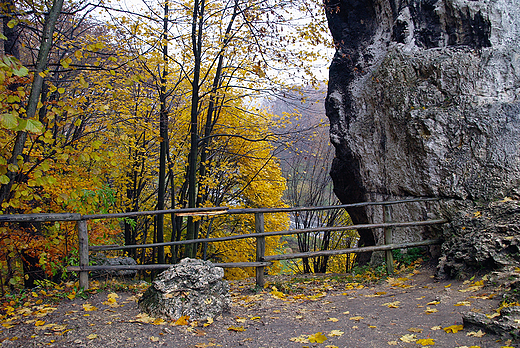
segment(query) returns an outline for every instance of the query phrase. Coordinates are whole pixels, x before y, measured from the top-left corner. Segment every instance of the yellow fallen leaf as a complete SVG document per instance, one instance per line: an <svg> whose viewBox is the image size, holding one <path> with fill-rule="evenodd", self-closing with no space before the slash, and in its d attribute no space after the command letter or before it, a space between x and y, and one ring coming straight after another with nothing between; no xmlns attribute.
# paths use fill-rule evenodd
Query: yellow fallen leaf
<svg viewBox="0 0 520 348"><path fill-rule="evenodd" d="M443 328L443 330L447 333L456 333L461 330L463 330L463 325L451 325L451 326Z"/></svg>
<svg viewBox="0 0 520 348"><path fill-rule="evenodd" d="M161 318L157 318L155 319L150 323L153 325L165 325L166 323L167 322L163 319Z"/></svg>
<svg viewBox="0 0 520 348"><path fill-rule="evenodd" d="M206 327L210 325L214 322L213 318L208 318L207 321L203 326Z"/></svg>
<svg viewBox="0 0 520 348"><path fill-rule="evenodd" d="M329 336L334 337L339 336L341 336L345 333L339 330L332 330L329 334Z"/></svg>
<svg viewBox="0 0 520 348"><path fill-rule="evenodd" d="M158 342L159 340L159 338L154 336L150 336L152 337L149 337L150 341L154 342Z"/></svg>
<svg viewBox="0 0 520 348"><path fill-rule="evenodd" d="M492 319L496 317L500 316L500 313L494 313L492 314L486 314L486 317Z"/></svg>
<svg viewBox="0 0 520 348"><path fill-rule="evenodd" d="M471 303L468 301L461 301L457 303L453 306L471 306Z"/></svg>
<svg viewBox="0 0 520 348"><path fill-rule="evenodd" d="M325 348L338 348L338 346L332 345L329 345L325 346Z"/></svg>
<svg viewBox="0 0 520 348"><path fill-rule="evenodd" d="M232 331L237 332L245 331L247 330L243 327L242 326L238 327L234 326L231 326L227 328L228 331Z"/></svg>
<svg viewBox="0 0 520 348"><path fill-rule="evenodd" d="M184 325L188 325L189 323L189 316L181 316L180 318L175 321L174 325L180 326Z"/></svg>
<svg viewBox="0 0 520 348"><path fill-rule="evenodd" d="M433 309L428 307L427 308L425 311L426 314L430 314L438 312L438 310L434 308Z"/></svg>
<svg viewBox="0 0 520 348"><path fill-rule="evenodd" d="M67 325L55 325L52 327L52 331L58 332L61 331L65 330Z"/></svg>
<svg viewBox="0 0 520 348"><path fill-rule="evenodd" d="M426 346L435 345L434 340L430 338L426 339L418 339L416 342L416 344L421 344L422 346Z"/></svg>
<svg viewBox="0 0 520 348"><path fill-rule="evenodd" d="M426 304L428 305L436 305L440 303L440 301L432 301L428 303Z"/></svg>
<svg viewBox="0 0 520 348"><path fill-rule="evenodd" d="M442 328L441 326L436 326L429 328L434 331L439 330L443 329Z"/></svg>
<svg viewBox="0 0 520 348"><path fill-rule="evenodd" d="M330 318L326 321L334 322L338 322L340 320L336 318Z"/></svg>
<svg viewBox="0 0 520 348"><path fill-rule="evenodd" d="M89 335L85 338L92 340L98 337L98 335L96 334L91 334Z"/></svg>
<svg viewBox="0 0 520 348"><path fill-rule="evenodd" d="M310 343L323 343L326 339L327 341L327 337L320 332L317 333L313 335L310 335L309 338L308 337Z"/></svg>
<svg viewBox="0 0 520 348"><path fill-rule="evenodd" d="M389 308L399 308L400 301L393 301L395 302L390 302L382 304L382 306L387 306Z"/></svg>
<svg viewBox="0 0 520 348"><path fill-rule="evenodd" d="M347 315L351 313L348 311L344 311L346 312L341 313Z"/></svg>
<svg viewBox="0 0 520 348"><path fill-rule="evenodd" d="M145 313L141 313L137 315L136 314L135 320L131 320L134 321L144 323L151 323L155 320L147 314Z"/></svg>
<svg viewBox="0 0 520 348"><path fill-rule="evenodd" d="M96 307L91 305L92 304L86 303L82 305L82 306L85 311L96 311L97 309Z"/></svg>
<svg viewBox="0 0 520 348"><path fill-rule="evenodd" d="M374 329L372 328L377 328L377 326L371 325L370 325L367 327Z"/></svg>
<svg viewBox="0 0 520 348"><path fill-rule="evenodd" d="M45 324L45 321L43 321L39 320L35 322L35 326L41 326Z"/></svg>
<svg viewBox="0 0 520 348"><path fill-rule="evenodd" d="M245 318L237 317L235 320L240 323L245 323L247 319Z"/></svg>
<svg viewBox="0 0 520 348"><path fill-rule="evenodd" d="M451 287L452 284L451 283L445 286L443 287L447 288Z"/></svg>
<svg viewBox="0 0 520 348"><path fill-rule="evenodd" d="M412 343L416 341L416 335L414 334L407 334L400 337L400 340L406 343Z"/></svg>
<svg viewBox="0 0 520 348"><path fill-rule="evenodd" d="M352 320L359 321L365 318L361 317L362 316L356 316L354 317L350 317L349 320Z"/></svg>
<svg viewBox="0 0 520 348"><path fill-rule="evenodd" d="M291 341L298 343L310 343L307 335L301 335L298 337L294 337L290 338L290 342Z"/></svg>
<svg viewBox="0 0 520 348"><path fill-rule="evenodd" d="M467 333L467 336L479 337L479 338L484 336L486 333L481 330L480 330L476 332L472 331Z"/></svg>
<svg viewBox="0 0 520 348"><path fill-rule="evenodd" d="M397 341L388 341L388 343L387 341L388 345L396 345L394 346L398 345L398 342Z"/></svg>

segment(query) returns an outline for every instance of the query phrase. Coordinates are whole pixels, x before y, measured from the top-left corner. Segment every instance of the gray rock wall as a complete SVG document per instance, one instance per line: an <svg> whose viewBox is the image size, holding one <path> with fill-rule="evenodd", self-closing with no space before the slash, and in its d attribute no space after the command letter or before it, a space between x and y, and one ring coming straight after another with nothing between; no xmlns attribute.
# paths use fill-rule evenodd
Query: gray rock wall
<svg viewBox="0 0 520 348"><path fill-rule="evenodd" d="M489 202L517 194L520 178L520 5L517 0L431 0L387 1L326 0L328 22L338 51L331 65L326 109L331 125L330 138L337 151L331 171L336 193L342 202L349 203L367 200L382 200L418 197L437 197L473 202ZM443 207L429 203L394 209L394 219L422 219L439 215L438 211L447 211ZM354 222L381 221L380 210L368 209L353 211ZM397 242L422 239L425 231L421 229L408 229L396 237ZM382 240L380 233L365 233L360 243L368 245ZM426 234L447 233L428 229Z"/></svg>

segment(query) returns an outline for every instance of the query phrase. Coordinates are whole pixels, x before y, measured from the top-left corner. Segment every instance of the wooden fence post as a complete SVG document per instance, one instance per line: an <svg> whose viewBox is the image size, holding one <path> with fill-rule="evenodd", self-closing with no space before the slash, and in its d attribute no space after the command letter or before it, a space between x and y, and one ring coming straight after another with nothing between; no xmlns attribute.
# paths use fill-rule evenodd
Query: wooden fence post
<svg viewBox="0 0 520 348"><path fill-rule="evenodd" d="M388 274L394 274L394 267L393 263L394 263L393 257L392 250L386 250L385 253L386 266ZM393 227L384 227L384 244L392 244L392 239ZM383 205L383 214L384 214L383 218L385 223L389 223L392 222L391 213L391 209L390 205Z"/></svg>
<svg viewBox="0 0 520 348"><path fill-rule="evenodd" d="M256 237L256 262L263 262L265 253L265 237ZM264 213L255 213L255 233L264 233ZM264 286L264 274L265 266L256 266L256 286L263 288Z"/></svg>
<svg viewBox="0 0 520 348"><path fill-rule="evenodd" d="M87 220L78 220L77 223L78 234L79 246L79 264L80 268L89 265L89 252L88 231ZM84 290L88 289L89 282L88 277L88 271L79 271L79 287Z"/></svg>

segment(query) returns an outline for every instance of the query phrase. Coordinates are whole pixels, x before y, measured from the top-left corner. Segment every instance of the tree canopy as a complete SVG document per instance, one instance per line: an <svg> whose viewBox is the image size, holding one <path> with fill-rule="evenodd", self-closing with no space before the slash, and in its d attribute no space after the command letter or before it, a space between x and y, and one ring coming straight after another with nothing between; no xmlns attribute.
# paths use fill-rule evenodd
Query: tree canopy
<svg viewBox="0 0 520 348"><path fill-rule="evenodd" d="M260 100L268 95L277 95L306 79L308 84L319 84L311 66L324 55L312 46L327 45L324 16L318 3L262 0L141 2L129 10L117 1L94 4L68 0L61 8L60 1L25 0L16 2L3 0L1 9L6 30L1 36L4 47L0 68L0 213L75 212L85 214L191 207L227 206L232 207L283 207L286 185L277 156L280 149L287 146L276 125L283 121L262 108ZM0 261L4 270L1 281L15 284L23 280L30 287L39 276L63 276L64 267L77 258L76 237L73 223L52 223L0 226ZM254 232L254 217L237 220L227 218L181 219L166 215L158 219L143 217L120 220L95 220L90 226L90 238L94 244L119 243L128 245ZM254 252L246 242L241 241L234 245L218 244L193 248L169 248L128 253L141 262L176 262L180 257L197 255L220 261L250 260ZM278 214L266 217L266 231L285 229L288 225L288 215ZM273 253L280 243L274 236L268 243L267 253ZM243 276L242 271L235 271L234 276Z"/></svg>

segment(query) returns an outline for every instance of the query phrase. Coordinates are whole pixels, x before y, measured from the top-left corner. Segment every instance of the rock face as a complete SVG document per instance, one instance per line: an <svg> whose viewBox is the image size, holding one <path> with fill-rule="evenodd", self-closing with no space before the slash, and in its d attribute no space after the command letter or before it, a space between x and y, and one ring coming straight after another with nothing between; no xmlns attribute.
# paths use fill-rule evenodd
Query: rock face
<svg viewBox="0 0 520 348"><path fill-rule="evenodd" d="M441 210L452 217L461 215L449 209L466 208L473 212L475 202L491 202L507 197L517 197L520 180L520 11L517 0L386 0L325 0L327 17L337 50L331 65L326 110L331 125L330 136L337 153L331 171L337 196L344 203L424 197L436 197L464 202L458 205L444 200L437 204L415 204L393 210L393 219L420 220L438 215ZM425 233L450 236L451 231L408 229L393 239L397 241L421 240ZM352 219L358 223L382 221L378 208L351 211ZM367 245L381 242L381 234L363 233L360 243Z"/></svg>
<svg viewBox="0 0 520 348"><path fill-rule="evenodd" d="M201 320L217 317L230 308L229 288L227 282L223 280L224 272L223 268L213 266L212 262L186 258L176 265L161 273L144 294L139 303L139 308L150 316L163 318L169 320L176 320L183 316L188 316L192 320Z"/></svg>
<svg viewBox="0 0 520 348"><path fill-rule="evenodd" d="M129 257L119 257L109 258L102 253L98 253L92 257L90 261L95 265L100 266L106 266L129 265L137 265L137 262L133 258ZM132 278L137 274L137 270L100 270L91 272L92 277L94 278L113 277Z"/></svg>

